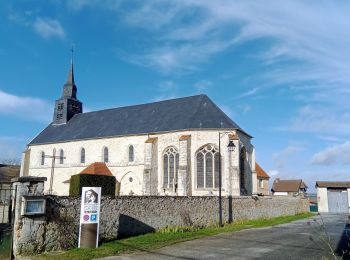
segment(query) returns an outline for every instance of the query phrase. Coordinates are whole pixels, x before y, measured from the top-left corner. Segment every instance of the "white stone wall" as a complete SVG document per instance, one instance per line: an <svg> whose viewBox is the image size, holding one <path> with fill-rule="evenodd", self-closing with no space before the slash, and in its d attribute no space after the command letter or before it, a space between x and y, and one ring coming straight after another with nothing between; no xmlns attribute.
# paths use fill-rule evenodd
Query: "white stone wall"
<svg viewBox="0 0 350 260"><path fill-rule="evenodd" d="M128 196L116 197L102 196L99 233L99 239L104 240L109 240L140 234L167 227L186 226L210 226L217 225L219 219L218 208L218 199L214 197L200 197L144 196L140 197ZM79 234L73 230L78 230L80 209L80 197L58 197L46 196L48 212L44 217L24 217L15 223L16 232L14 253L17 259L21 255L31 255L43 253L47 251L60 251L76 247ZM222 199L223 210L222 214L224 223L240 220L267 218L289 215L293 215L309 211L308 199L296 197L254 197L231 197Z"/></svg>
<svg viewBox="0 0 350 260"><path fill-rule="evenodd" d="M273 195L278 196L288 196L288 192L274 192Z"/></svg>
<svg viewBox="0 0 350 260"><path fill-rule="evenodd" d="M328 212L328 201L327 188L322 188L318 187L317 190L317 194L318 208L318 212Z"/></svg>
<svg viewBox="0 0 350 260"><path fill-rule="evenodd" d="M136 195L142 195L142 175L144 168L144 146L147 136L131 136L129 137L100 139L68 142L55 144L37 145L29 147L30 155L29 171L25 175L39 176L49 178L45 185L45 190L48 191L50 182L52 158L45 158L45 165L41 167L41 151L45 151L45 155L52 155L54 147L56 150L56 156L59 156L59 150L63 148L65 159L62 165L57 158L54 169L54 184L53 189L57 195L67 195L69 190L69 185L62 182L69 180L71 175L77 174L92 163L103 161L103 147L108 147L109 157L108 167L116 178L118 182L122 181L120 188L120 194L127 195L131 192ZM135 154L133 163L128 161L129 151L128 152L129 145L133 145ZM80 163L80 154L81 148L85 148L85 155L86 157L84 165ZM125 185L132 177L132 187Z"/></svg>
<svg viewBox="0 0 350 260"><path fill-rule="evenodd" d="M218 189L197 189L196 184L196 163L195 156L197 151L206 144L212 144L218 148L219 135L219 131L215 130L202 130L200 131L186 131L166 133L151 135L117 137L69 142L62 143L30 146L26 154L27 161L29 161L27 172L23 172L23 175L27 175L47 177L48 181L45 184L45 191L49 189L51 166L52 159L45 158L45 165L41 167L41 152L44 151L46 155L52 155L54 147L56 151L58 157L60 148L64 150L64 164L59 164L59 160L56 160L54 171L54 184L53 189L57 195L67 195L69 190L69 185L62 182L69 180L71 175L77 174L90 164L96 162L103 161L103 148L108 146L109 154L109 161L107 165L120 184L120 195L143 195L143 182L144 170L150 165L145 165L145 160L149 154L145 142L149 137L157 137L157 163L156 168L158 168L158 195L178 195L169 190L164 193L163 184L163 154L166 148L173 146L180 152L180 142L179 138L184 135L190 135L190 140L188 150L188 157L190 164L187 168L191 174L192 195L196 196L211 195L218 195ZM236 172L230 172L230 168L235 169L239 172L239 155L238 140L235 140L236 149L232 152L228 151L227 146L229 139L224 128L221 133L222 177L222 187L223 195L238 195L239 187L239 179ZM240 142L243 143L247 150L247 156L250 167L250 172L256 172L252 167L255 163L254 147L251 145L250 140L246 135L240 134ZM133 163L128 161L128 147L133 144L135 154ZM86 161L83 165L80 162L80 150L85 147ZM253 183L253 174L248 182Z"/></svg>

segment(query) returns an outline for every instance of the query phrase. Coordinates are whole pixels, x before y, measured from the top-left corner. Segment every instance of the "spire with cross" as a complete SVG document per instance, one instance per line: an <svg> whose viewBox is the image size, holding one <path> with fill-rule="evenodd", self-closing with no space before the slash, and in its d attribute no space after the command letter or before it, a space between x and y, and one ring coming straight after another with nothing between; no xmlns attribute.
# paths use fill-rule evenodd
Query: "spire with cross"
<svg viewBox="0 0 350 260"><path fill-rule="evenodd" d="M73 57L74 50L72 44L71 53L71 60L67 80L63 87L63 92L62 97L58 100L56 102L53 120L54 124L58 124L67 123L74 115L78 113L82 113L82 104L77 98L77 89L74 78Z"/></svg>

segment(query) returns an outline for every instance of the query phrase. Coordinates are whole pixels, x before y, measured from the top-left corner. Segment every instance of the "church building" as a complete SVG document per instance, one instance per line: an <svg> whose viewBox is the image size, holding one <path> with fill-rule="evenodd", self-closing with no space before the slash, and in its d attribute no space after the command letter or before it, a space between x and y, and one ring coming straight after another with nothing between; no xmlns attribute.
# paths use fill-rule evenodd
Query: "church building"
<svg viewBox="0 0 350 260"><path fill-rule="evenodd" d="M28 144L22 158L21 176L34 176L47 177L45 188L46 192L58 195L69 195L69 178L96 162L104 162L111 173L116 177L117 185L116 195L153 195L198 196L219 195L220 178L222 195L227 196L251 195L257 193L257 180L255 168L255 150L251 142L252 137L241 128L232 120L206 95L198 95L155 102L83 113L83 103L77 99L77 89L74 78L73 65L71 62L67 80L63 87L63 94L55 103L53 121Z"/></svg>

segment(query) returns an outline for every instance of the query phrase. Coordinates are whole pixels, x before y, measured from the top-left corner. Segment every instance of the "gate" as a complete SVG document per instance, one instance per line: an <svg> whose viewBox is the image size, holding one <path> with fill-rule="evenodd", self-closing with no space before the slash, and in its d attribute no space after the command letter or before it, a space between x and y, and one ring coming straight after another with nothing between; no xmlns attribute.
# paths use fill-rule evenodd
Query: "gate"
<svg viewBox="0 0 350 260"><path fill-rule="evenodd" d="M346 189L342 190L343 189L328 189L327 196L328 194L328 208L330 213L349 213L348 194Z"/></svg>
<svg viewBox="0 0 350 260"><path fill-rule="evenodd" d="M0 186L0 259L12 259L12 238L13 230L14 210L12 210L12 207L14 200L15 195L11 183L1 183Z"/></svg>

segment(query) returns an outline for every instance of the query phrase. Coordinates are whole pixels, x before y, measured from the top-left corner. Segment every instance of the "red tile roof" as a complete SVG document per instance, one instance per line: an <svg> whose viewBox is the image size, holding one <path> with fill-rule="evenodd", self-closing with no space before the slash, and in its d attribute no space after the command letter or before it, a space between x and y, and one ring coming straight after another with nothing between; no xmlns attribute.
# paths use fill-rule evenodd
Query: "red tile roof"
<svg viewBox="0 0 350 260"><path fill-rule="evenodd" d="M158 137L150 137L144 142L147 143L153 143L157 141Z"/></svg>
<svg viewBox="0 0 350 260"><path fill-rule="evenodd" d="M301 189L303 188L307 188L307 187L304 182L300 179L294 180L281 180L277 178L274 182L271 190L275 192L297 192Z"/></svg>
<svg viewBox="0 0 350 260"><path fill-rule="evenodd" d="M255 168L257 175L258 178L262 178L269 179L270 177L261 167L257 162L255 165Z"/></svg>
<svg viewBox="0 0 350 260"><path fill-rule="evenodd" d="M112 172L108 169L107 165L103 162L96 162L90 165L78 174L93 174L98 175L113 176Z"/></svg>
<svg viewBox="0 0 350 260"><path fill-rule="evenodd" d="M179 140L182 141L187 140L191 138L191 135L183 135L181 136L180 136Z"/></svg>
<svg viewBox="0 0 350 260"><path fill-rule="evenodd" d="M337 182L333 181L316 181L316 187L325 188L350 188L350 182L348 181Z"/></svg>

